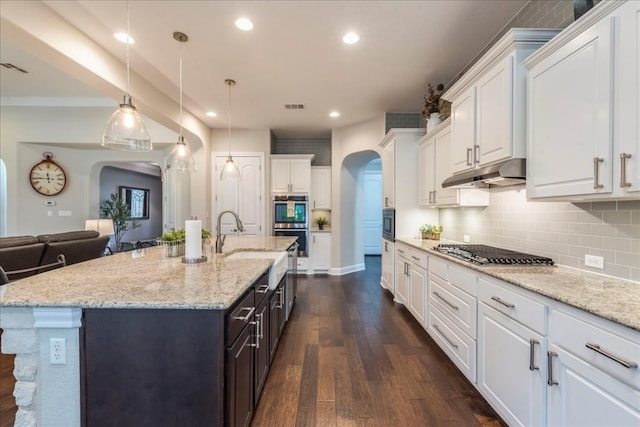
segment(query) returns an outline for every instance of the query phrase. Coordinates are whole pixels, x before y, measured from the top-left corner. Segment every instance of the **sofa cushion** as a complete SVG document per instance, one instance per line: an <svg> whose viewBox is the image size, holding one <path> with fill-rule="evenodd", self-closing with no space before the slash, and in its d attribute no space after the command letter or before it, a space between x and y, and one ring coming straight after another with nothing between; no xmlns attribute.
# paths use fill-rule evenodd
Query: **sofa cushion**
<svg viewBox="0 0 640 427"><path fill-rule="evenodd" d="M41 262L44 265L56 262L58 254L64 254L66 261L66 265L69 265L93 259L102 256L105 248L109 241L109 236L101 236L96 232L91 232L96 234L94 238L83 238L71 240L66 240L48 241ZM60 233L63 234L72 234L70 233ZM76 232L80 234L85 232Z"/></svg>
<svg viewBox="0 0 640 427"><path fill-rule="evenodd" d="M96 238L100 236L99 232L94 230L86 230L84 231L77 231L40 235L38 237L39 241L43 243L62 242L76 240L89 239Z"/></svg>
<svg viewBox="0 0 640 427"><path fill-rule="evenodd" d="M7 272L25 269L35 267L39 265L46 246L44 243L39 243L36 238L35 243L29 244L24 244L11 247L0 247L0 266ZM31 272L11 275L8 279L15 280L36 274L37 270Z"/></svg>
<svg viewBox="0 0 640 427"><path fill-rule="evenodd" d="M4 237L0 238L0 248L7 248L20 246L24 246L38 243L40 242L38 238L33 236L14 236L12 237Z"/></svg>

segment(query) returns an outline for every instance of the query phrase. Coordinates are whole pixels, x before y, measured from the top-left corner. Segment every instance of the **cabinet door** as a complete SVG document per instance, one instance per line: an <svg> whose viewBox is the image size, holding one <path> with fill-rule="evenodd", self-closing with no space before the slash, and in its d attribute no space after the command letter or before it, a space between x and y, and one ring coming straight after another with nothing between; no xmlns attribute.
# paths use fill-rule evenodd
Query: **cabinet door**
<svg viewBox="0 0 640 427"><path fill-rule="evenodd" d="M280 296L277 292L273 292L269 299L269 343L270 359L270 363L272 363L279 343L280 333L279 335L280 317Z"/></svg>
<svg viewBox="0 0 640 427"><path fill-rule="evenodd" d="M228 425L235 426L249 427L253 415L254 401L254 368L253 329L253 325L248 325L243 330L232 346L227 349L227 401Z"/></svg>
<svg viewBox="0 0 640 427"><path fill-rule="evenodd" d="M613 20L604 19L534 66L528 76L527 192L528 198L582 195L598 193L610 193L612 189L612 98Z"/></svg>
<svg viewBox="0 0 640 427"><path fill-rule="evenodd" d="M272 159L271 164L272 190L273 193L286 193L291 192L290 181L291 174L290 169L290 160L280 159Z"/></svg>
<svg viewBox="0 0 640 427"><path fill-rule="evenodd" d="M319 233L313 232L311 235L312 244L311 242L311 255L312 269L315 271L325 272L329 270L331 265L331 233Z"/></svg>
<svg viewBox="0 0 640 427"><path fill-rule="evenodd" d="M255 322L256 345L255 350L255 375L254 408L259 400L260 396L268 375L270 365L269 334L269 298L265 298L257 308L254 316Z"/></svg>
<svg viewBox="0 0 640 427"><path fill-rule="evenodd" d="M450 206L458 204L458 189L450 188L442 188L442 182L451 175L451 168L452 164L451 159L452 142L450 129L437 135L435 147L435 159L433 164L434 174L434 178L435 202L439 205L448 205Z"/></svg>
<svg viewBox="0 0 640 427"><path fill-rule="evenodd" d="M452 172L455 173L473 168L473 161L472 156L475 143L475 87L471 87L452 102L451 113L452 133L451 162Z"/></svg>
<svg viewBox="0 0 640 427"><path fill-rule="evenodd" d="M549 346L550 355L548 368L553 385L547 387L547 426L640 426L640 391L625 384L604 373L585 361L553 344Z"/></svg>
<svg viewBox="0 0 640 427"><path fill-rule="evenodd" d="M478 309L478 388L509 425L535 426L544 425L545 387L546 374L545 363L546 338L536 333L481 302Z"/></svg>
<svg viewBox="0 0 640 427"><path fill-rule="evenodd" d="M476 87L477 92L476 111L476 147L474 147L474 164L483 165L511 157L513 156L511 125L513 121L512 94L513 56L509 55L482 76Z"/></svg>
<svg viewBox="0 0 640 427"><path fill-rule="evenodd" d="M426 328L427 296L427 285L428 279L427 272L421 268L411 265L410 264L408 280L409 294L409 310L422 326Z"/></svg>
<svg viewBox="0 0 640 427"><path fill-rule="evenodd" d="M290 168L291 178L291 191L295 193L310 193L310 186L311 172L310 161L306 159L295 160L291 160Z"/></svg>
<svg viewBox="0 0 640 427"><path fill-rule="evenodd" d="M395 301L402 304L406 306L407 305L408 287L408 267L409 265L407 260L396 254L395 265Z"/></svg>
<svg viewBox="0 0 640 427"><path fill-rule="evenodd" d="M381 278L381 286L395 294L394 283L395 283L394 272L394 256L395 252L394 243L384 239L382 239L382 243Z"/></svg>
<svg viewBox="0 0 640 427"><path fill-rule="evenodd" d="M313 167L311 170L311 179L312 185L311 196L312 200L311 209L331 209L331 167Z"/></svg>
<svg viewBox="0 0 640 427"><path fill-rule="evenodd" d="M435 151L435 138L431 138L419 145L418 152L418 204L421 206L431 206L435 203L433 191L436 189L436 184L434 172L436 166Z"/></svg>
<svg viewBox="0 0 640 427"><path fill-rule="evenodd" d="M395 207L395 141L392 141L382 149L382 176L383 198L383 207Z"/></svg>

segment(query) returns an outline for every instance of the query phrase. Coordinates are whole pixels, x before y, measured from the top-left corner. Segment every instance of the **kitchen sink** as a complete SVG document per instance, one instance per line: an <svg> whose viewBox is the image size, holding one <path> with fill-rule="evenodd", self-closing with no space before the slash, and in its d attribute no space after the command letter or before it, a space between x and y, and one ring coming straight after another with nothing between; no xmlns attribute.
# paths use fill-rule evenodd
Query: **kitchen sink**
<svg viewBox="0 0 640 427"><path fill-rule="evenodd" d="M287 252L272 252L250 251L240 251L229 254L224 258L233 259L273 259L275 263L270 267L269 276L269 289L276 289L281 279L286 275L288 268L288 261Z"/></svg>

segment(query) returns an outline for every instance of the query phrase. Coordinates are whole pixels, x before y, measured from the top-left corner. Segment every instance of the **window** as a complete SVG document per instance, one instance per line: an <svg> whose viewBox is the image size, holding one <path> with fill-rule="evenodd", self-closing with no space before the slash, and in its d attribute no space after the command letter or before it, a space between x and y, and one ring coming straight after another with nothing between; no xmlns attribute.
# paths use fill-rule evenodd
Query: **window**
<svg viewBox="0 0 640 427"><path fill-rule="evenodd" d="M120 193L120 198L125 201L131 212L131 219L149 219L149 190L147 189L134 188L121 186L119 187Z"/></svg>

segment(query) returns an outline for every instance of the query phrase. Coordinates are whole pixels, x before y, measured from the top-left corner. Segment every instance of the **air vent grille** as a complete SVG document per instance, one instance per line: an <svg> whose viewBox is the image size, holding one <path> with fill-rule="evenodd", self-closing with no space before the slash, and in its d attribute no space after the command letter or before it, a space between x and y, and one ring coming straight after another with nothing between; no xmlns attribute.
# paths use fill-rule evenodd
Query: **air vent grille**
<svg viewBox="0 0 640 427"><path fill-rule="evenodd" d="M303 104L294 103L290 104L285 104L285 109L290 110L300 110L305 109L305 105Z"/></svg>
<svg viewBox="0 0 640 427"><path fill-rule="evenodd" d="M0 63L0 65L8 69L12 69L26 74L29 71L27 71L22 68L10 63Z"/></svg>

